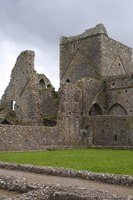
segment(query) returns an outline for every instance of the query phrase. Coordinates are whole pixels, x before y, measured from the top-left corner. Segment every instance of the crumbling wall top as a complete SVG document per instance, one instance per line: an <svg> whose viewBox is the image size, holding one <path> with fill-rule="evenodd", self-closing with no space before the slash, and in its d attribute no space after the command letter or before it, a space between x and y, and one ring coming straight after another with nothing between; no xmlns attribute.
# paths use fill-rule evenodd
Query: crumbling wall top
<svg viewBox="0 0 133 200"><path fill-rule="evenodd" d="M101 34L103 34L107 36L108 36L107 30L106 29L104 25L103 24L99 24L97 25L93 28L92 28L85 30L86 31L81 34L76 36L69 37L61 36L60 41L61 45L63 43L72 42L74 39L74 41L77 40L84 38L93 36Z"/></svg>

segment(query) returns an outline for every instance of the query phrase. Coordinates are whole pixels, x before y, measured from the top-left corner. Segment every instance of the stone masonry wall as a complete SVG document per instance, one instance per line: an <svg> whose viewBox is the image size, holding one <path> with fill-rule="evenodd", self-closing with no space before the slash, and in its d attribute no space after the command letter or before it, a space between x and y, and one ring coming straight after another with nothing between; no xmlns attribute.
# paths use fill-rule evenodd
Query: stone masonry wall
<svg viewBox="0 0 133 200"><path fill-rule="evenodd" d="M59 134L59 142L67 146L72 145L79 145L80 143L79 133L81 128L82 118L81 114L82 108L82 94L81 89L74 84L68 83L65 84L65 85L61 87L59 92L60 96L60 100L58 116L57 126Z"/></svg>
<svg viewBox="0 0 133 200"><path fill-rule="evenodd" d="M101 74L103 76L113 76L123 74L128 74L132 72L133 71L132 54L132 48L129 47L108 37L107 36L102 34L101 36L102 52L102 59Z"/></svg>
<svg viewBox="0 0 133 200"><path fill-rule="evenodd" d="M119 116L126 115L133 116L133 106L132 102L133 96L133 80L132 75L123 75L119 76L105 78L103 82L102 80L103 86L103 90L100 90L96 97L94 98L93 102L98 104L102 110L102 113L100 114L107 115L114 115ZM86 110L87 112L87 109Z"/></svg>
<svg viewBox="0 0 133 200"><path fill-rule="evenodd" d="M74 83L81 78L84 77L103 78L100 76L114 76L119 75L132 73L133 71L132 52L132 48L129 47L121 43L114 40L109 37L105 28L102 24L100 24L93 28L85 31L83 34L77 36L71 37L62 37L60 45L60 80L61 84L69 80L70 82Z"/></svg>
<svg viewBox="0 0 133 200"><path fill-rule="evenodd" d="M60 45L60 83L62 84L66 82L67 81L71 81L69 82L74 83L78 80L84 77L88 77L99 78L100 74L99 68L100 70L101 66L102 57L101 40L101 36L102 34L107 35L107 33L103 25L98 25L100 26L96 26L92 31L92 29L87 30L82 34L78 36L72 37L62 37L62 39Z"/></svg>
<svg viewBox="0 0 133 200"><path fill-rule="evenodd" d="M88 126L93 135L93 143L94 145L113 146L133 146L133 117L125 116L109 116L105 115L107 116L92 116L88 118L84 118L84 126Z"/></svg>
<svg viewBox="0 0 133 200"><path fill-rule="evenodd" d="M106 103L105 106L105 114L110 114L114 112L115 115L122 115L122 111L121 113L119 108L118 110L118 104L120 109L121 106L121 112L123 109L123 114L131 116L133 116L133 102L132 104L133 96L133 80L132 76L125 75L127 76L124 76L107 79L106 84L105 91L104 89ZM110 111L112 110L113 112ZM125 109L125 113L124 111Z"/></svg>
<svg viewBox="0 0 133 200"><path fill-rule="evenodd" d="M10 125L0 125L0 151L21 151L40 150L45 150L47 146L51 147L56 146L58 143L58 136L57 129L54 127L35 126L22 126L16 125L18 126Z"/></svg>
<svg viewBox="0 0 133 200"><path fill-rule="evenodd" d="M102 81L90 78L83 78L76 83L76 84L82 91L82 116L87 116L89 115L89 111L92 106L96 103L98 98L97 97L103 91L104 85Z"/></svg>

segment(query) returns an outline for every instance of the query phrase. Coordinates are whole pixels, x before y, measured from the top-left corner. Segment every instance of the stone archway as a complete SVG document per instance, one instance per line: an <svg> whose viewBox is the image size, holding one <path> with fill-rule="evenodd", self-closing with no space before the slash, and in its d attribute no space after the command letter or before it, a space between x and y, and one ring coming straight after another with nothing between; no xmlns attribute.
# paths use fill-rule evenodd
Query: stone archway
<svg viewBox="0 0 133 200"><path fill-rule="evenodd" d="M101 108L96 102L91 108L89 111L89 115L102 115L103 113Z"/></svg>
<svg viewBox="0 0 133 200"><path fill-rule="evenodd" d="M123 115L128 115L128 114L125 108L121 105L117 103L112 106L111 107L108 111L108 115L118 115L116 116Z"/></svg>

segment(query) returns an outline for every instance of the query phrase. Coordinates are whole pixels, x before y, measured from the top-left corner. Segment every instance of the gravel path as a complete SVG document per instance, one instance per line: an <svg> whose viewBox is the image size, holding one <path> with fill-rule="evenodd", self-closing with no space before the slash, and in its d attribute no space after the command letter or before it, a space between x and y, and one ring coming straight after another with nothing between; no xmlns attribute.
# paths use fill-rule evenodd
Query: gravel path
<svg viewBox="0 0 133 200"><path fill-rule="evenodd" d="M9 176L14 176L18 178L25 178L30 182L39 183L47 185L60 185L68 187L74 186L78 186L79 187L89 189L87 188L98 189L98 190L100 189L105 191L109 191L111 194L122 195L133 195L133 187L120 186L116 185L107 184L96 182L91 181L87 180L84 180L76 178L61 177L57 176L44 175L32 173L21 171L2 169L0 169L0 175Z"/></svg>
<svg viewBox="0 0 133 200"><path fill-rule="evenodd" d="M20 194L19 192L9 191L1 189L0 190L0 197L6 195L8 197L13 197Z"/></svg>

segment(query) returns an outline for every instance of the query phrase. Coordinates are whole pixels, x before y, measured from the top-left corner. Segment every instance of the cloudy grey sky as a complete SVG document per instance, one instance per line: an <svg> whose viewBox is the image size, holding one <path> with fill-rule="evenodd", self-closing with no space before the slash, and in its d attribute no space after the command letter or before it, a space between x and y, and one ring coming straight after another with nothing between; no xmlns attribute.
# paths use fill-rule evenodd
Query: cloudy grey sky
<svg viewBox="0 0 133 200"><path fill-rule="evenodd" d="M15 64L16 58L21 51L28 49L34 50L36 54L35 61L35 69L40 73L44 73L50 80L57 90L59 83L59 40L61 35L68 36L76 35L82 33L86 29L93 27L97 24L102 23L106 26L109 36L121 42L126 44L131 47L133 47L133 0L0 0L0 96L3 94L4 90L8 84L10 77L11 70Z"/></svg>

